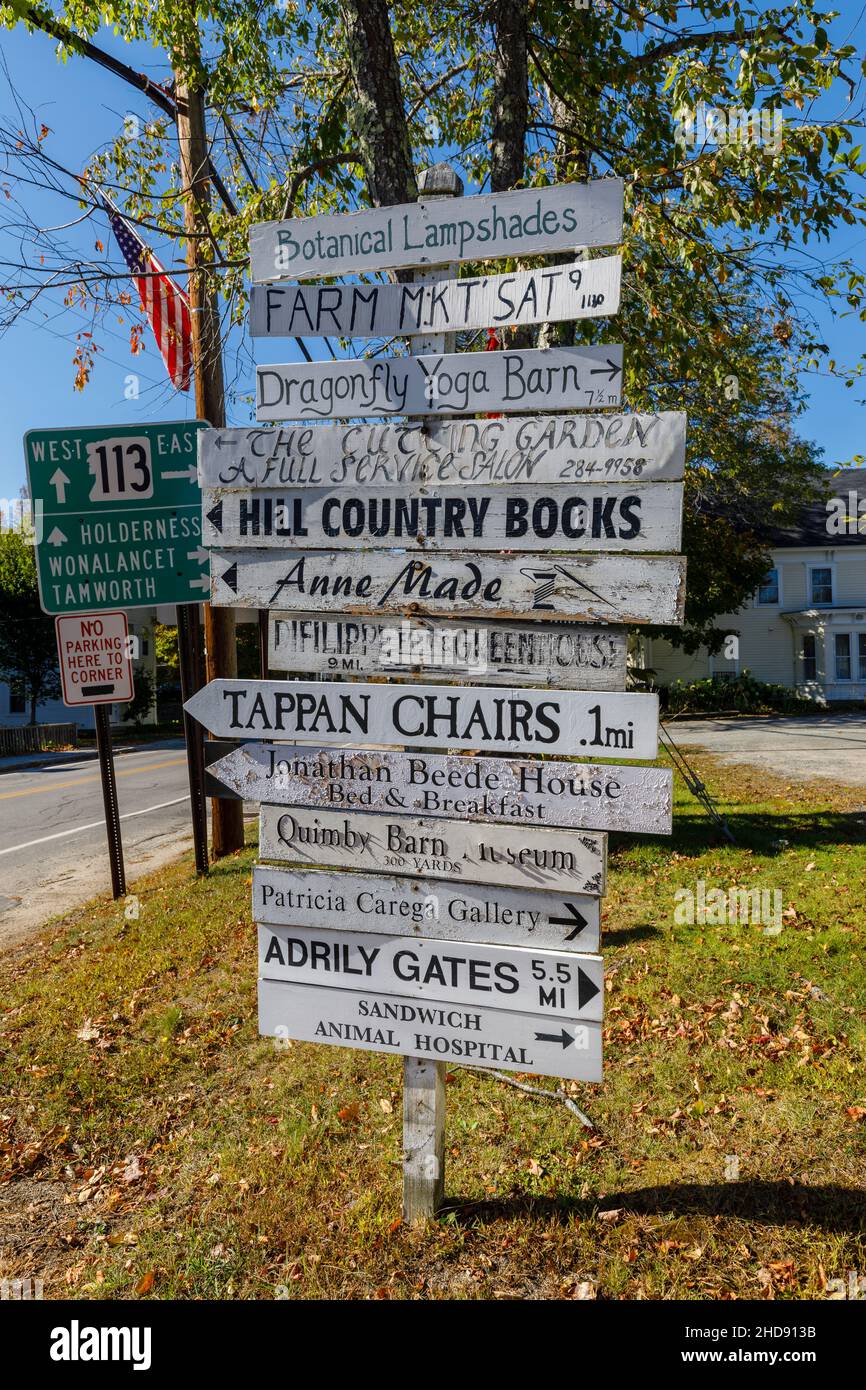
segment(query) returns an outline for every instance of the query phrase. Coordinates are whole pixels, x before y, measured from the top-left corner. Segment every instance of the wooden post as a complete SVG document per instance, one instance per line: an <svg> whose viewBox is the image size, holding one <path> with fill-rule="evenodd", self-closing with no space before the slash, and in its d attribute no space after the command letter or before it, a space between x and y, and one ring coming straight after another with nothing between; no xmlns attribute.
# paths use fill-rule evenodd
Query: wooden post
<svg viewBox="0 0 866 1390"><path fill-rule="evenodd" d="M445 1064L428 1058L404 1057L403 1152L403 1218L407 1223L419 1222L432 1218L442 1201L444 1193L445 1133ZM442 163L422 171L418 181L419 195L425 198L460 196L464 192L461 178L449 165ZM409 351L414 355L454 351L455 343L453 334L433 334L411 338ZM414 283L429 284L457 278L457 264L446 264L415 271Z"/></svg>
<svg viewBox="0 0 866 1390"><path fill-rule="evenodd" d="M208 243L210 203L208 150L202 88L191 85L183 71L176 71L177 126L180 157L181 182L185 197L185 229L191 234L187 243L187 264L193 272L188 279L197 418L206 419L213 428L225 427L225 412L221 333L217 289L211 265L214 247ZM237 676L236 618L233 610L204 604L204 618L207 680ZM242 848L244 842L243 809L240 801L214 800L210 803L214 858ZM190 12L190 46L185 55L188 64L197 45L194 14Z"/></svg>

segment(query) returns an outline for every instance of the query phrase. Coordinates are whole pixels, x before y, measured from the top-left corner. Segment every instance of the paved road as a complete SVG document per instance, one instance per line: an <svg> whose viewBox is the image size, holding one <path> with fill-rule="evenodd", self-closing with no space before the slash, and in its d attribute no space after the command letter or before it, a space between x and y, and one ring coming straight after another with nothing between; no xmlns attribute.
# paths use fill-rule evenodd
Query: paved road
<svg viewBox="0 0 866 1390"><path fill-rule="evenodd" d="M0 775L0 949L26 937L47 918L110 888L100 777L96 760L66 759ZM129 882L191 845L186 756L181 742L173 741L115 755L115 763L127 878Z"/></svg>
<svg viewBox="0 0 866 1390"><path fill-rule="evenodd" d="M665 727L675 742L685 747L699 746L729 764L746 764L767 769L790 780L829 780L849 786L866 786L866 717L865 713L819 716L803 718L729 719L674 721Z"/></svg>

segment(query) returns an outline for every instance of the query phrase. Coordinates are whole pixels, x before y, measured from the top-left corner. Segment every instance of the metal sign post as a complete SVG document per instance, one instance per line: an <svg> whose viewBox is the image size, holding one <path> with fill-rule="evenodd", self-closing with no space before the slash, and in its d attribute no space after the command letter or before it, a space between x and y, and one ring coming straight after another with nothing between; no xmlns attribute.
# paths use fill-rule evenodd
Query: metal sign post
<svg viewBox="0 0 866 1390"><path fill-rule="evenodd" d="M96 704L94 708L96 738L101 778L113 896L116 900L126 895L126 885L121 834L108 708L107 704Z"/></svg>

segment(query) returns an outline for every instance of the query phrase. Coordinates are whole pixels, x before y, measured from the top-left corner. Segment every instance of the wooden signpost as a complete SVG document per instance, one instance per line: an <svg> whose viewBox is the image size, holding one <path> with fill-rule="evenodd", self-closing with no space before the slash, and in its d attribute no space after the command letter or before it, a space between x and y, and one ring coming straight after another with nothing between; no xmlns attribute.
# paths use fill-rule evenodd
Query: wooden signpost
<svg viewBox="0 0 866 1390"><path fill-rule="evenodd" d="M321 869L279 869L257 864L253 871L252 905L254 921L267 924L339 929L464 942L489 942L595 953L599 950L600 898L577 894L560 897L546 891L500 887L493 889L473 884L364 873L334 873Z"/></svg>
<svg viewBox="0 0 866 1390"><path fill-rule="evenodd" d="M202 433L199 446L199 479L202 487L239 489L323 487L341 485L352 488L400 486L427 483L443 486L494 486L532 483L537 485L682 480L684 470L686 416L681 411L655 414L567 414L459 420L426 419L423 426L418 422L291 425L212 430Z"/></svg>
<svg viewBox="0 0 866 1390"><path fill-rule="evenodd" d="M530 684L587 690L620 690L625 688L627 641L625 628L556 624L456 622L434 619L333 617L314 613L271 614L269 625L268 662L272 671L326 675L387 675L397 679L428 674L438 679L470 679L475 684Z"/></svg>
<svg viewBox="0 0 866 1390"><path fill-rule="evenodd" d="M565 753L583 749L607 756L620 752L634 758L654 758L657 752L658 695L641 693L516 690L477 690L459 687L287 681L248 681L223 678L209 682L184 707L217 737L254 738L261 734L337 747L359 742L467 749L556 752Z"/></svg>
<svg viewBox="0 0 866 1390"><path fill-rule="evenodd" d="M210 766L210 774L247 800L280 805L424 814L495 823L662 834L670 834L672 822L672 771L653 767L528 760L366 750L312 750L271 743L246 743Z"/></svg>
<svg viewBox="0 0 866 1390"><path fill-rule="evenodd" d="M455 330L607 317L619 306L619 255L459 278L459 264L616 245L622 232L622 180L469 197L447 165L423 172L418 204L265 224L251 230L253 335L406 336L409 355L258 366L256 427L205 431L197 460L213 603L267 612L271 669L305 676L393 676L393 684L307 680L215 681L184 706L214 733L241 741L210 770L240 797L260 801L259 857L253 876L253 917L259 927L259 1025L262 1035L368 1049L404 1058L403 1193L407 1221L432 1216L443 1194L446 1062L600 1081L604 986L599 937L609 831L670 832L673 778L668 770L590 760L655 758L659 714L655 695L625 693L627 626L682 622L686 565L680 555L685 415L621 413L622 348L608 345L455 353ZM413 267L413 281L297 284Z"/></svg>
<svg viewBox="0 0 866 1390"><path fill-rule="evenodd" d="M465 551L537 551L545 547L562 552L675 552L681 543L682 483L613 483L561 486L500 488L438 487L374 489L360 493L352 489L228 491L208 490L203 494L204 544L238 548L367 549L376 546L440 551L459 548Z"/></svg>
<svg viewBox="0 0 866 1390"><path fill-rule="evenodd" d="M346 552L330 551L281 552L230 550L212 553L212 602L279 611L305 611L317 603L334 612L368 614L383 613L516 619L557 618L592 622L677 624L683 620L685 561L679 557L607 556L582 557L535 553L517 556L477 554L470 558L447 552L423 559L391 551Z"/></svg>
<svg viewBox="0 0 866 1390"><path fill-rule="evenodd" d="M304 217L255 225L250 230L251 278L257 283L286 279L299 280L375 271L571 251L578 246L611 246L621 241L623 206L623 180L611 178L582 184L568 184L496 194L420 199L415 203L378 208L351 214Z"/></svg>
<svg viewBox="0 0 866 1390"><path fill-rule="evenodd" d="M252 337L333 335L349 338L462 331L506 324L529 324L606 316L616 313L620 297L621 257L613 256L559 266L424 285L359 283L306 286L292 285L252 286L249 329Z"/></svg>
<svg viewBox="0 0 866 1390"><path fill-rule="evenodd" d="M559 893L603 894L606 868L606 835L597 833L483 824L434 818L291 808L265 804L261 805L259 850L263 857L307 867L318 864L335 868L383 870L396 874L543 889Z"/></svg>
<svg viewBox="0 0 866 1390"><path fill-rule="evenodd" d="M519 413L528 409L549 410L619 406L621 397L622 346L611 345L603 347L570 347L482 354L437 353L406 358L357 359L306 363L276 364L256 367L256 417L258 421L317 420L334 416L346 418L398 415L461 415L470 410Z"/></svg>

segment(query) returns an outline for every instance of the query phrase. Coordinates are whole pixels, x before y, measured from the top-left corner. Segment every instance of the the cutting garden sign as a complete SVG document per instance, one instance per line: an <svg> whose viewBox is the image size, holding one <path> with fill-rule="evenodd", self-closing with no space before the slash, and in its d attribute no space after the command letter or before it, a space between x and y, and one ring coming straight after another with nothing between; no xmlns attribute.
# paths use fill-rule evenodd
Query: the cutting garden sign
<svg viewBox="0 0 866 1390"><path fill-rule="evenodd" d="M623 413L621 345L456 353L454 331L612 316L620 304L622 183L605 181L467 198L442 197L346 216L297 219L251 229L253 335L406 336L410 355L259 366L256 427L204 431L199 447L203 543L211 549L211 601L268 610L270 667L296 679L213 682L186 706L213 733L239 742L211 771L236 794L261 803L260 858L253 877L253 917L259 927L259 1021L262 1034L440 1061L463 1061L597 1082L602 1078L603 979L599 932L609 829L667 835L671 827L671 772L634 763L657 755L657 697L626 691L626 624L682 622L685 569L680 550L685 417ZM486 262L565 251L573 262L501 273ZM359 273L417 269L414 283L364 282Z"/></svg>

